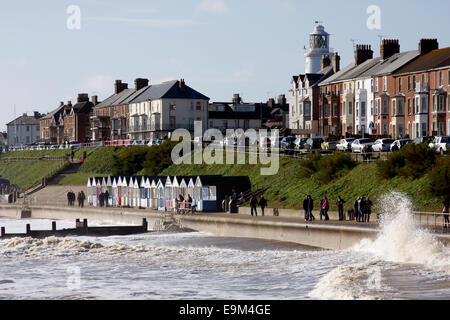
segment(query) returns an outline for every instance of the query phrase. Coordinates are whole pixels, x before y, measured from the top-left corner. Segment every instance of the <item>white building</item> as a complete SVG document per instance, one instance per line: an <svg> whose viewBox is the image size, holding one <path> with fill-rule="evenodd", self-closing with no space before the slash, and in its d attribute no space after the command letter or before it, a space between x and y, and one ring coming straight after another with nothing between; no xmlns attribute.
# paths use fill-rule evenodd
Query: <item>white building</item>
<svg viewBox="0 0 450 320"><path fill-rule="evenodd" d="M22 116L7 124L7 129L8 143L9 147L21 146L34 144L39 142L40 138L40 121L39 119L43 116L38 112L34 112L34 116L28 116L25 112Z"/></svg>
<svg viewBox="0 0 450 320"><path fill-rule="evenodd" d="M329 46L330 36L325 30L324 26L317 24L314 29L314 30L310 35L310 40L309 49L305 53L306 60L305 67L305 74L311 74L318 73L322 69L321 64L323 55L329 55L331 54Z"/></svg>
<svg viewBox="0 0 450 320"><path fill-rule="evenodd" d="M209 98L189 87L185 83L184 79L177 81L170 81L155 85L150 85L138 96L129 102L129 137L136 140L165 138L170 136L170 133L176 129L180 128L194 131L194 121L202 121L203 125L203 130L206 130L208 123L208 110Z"/></svg>

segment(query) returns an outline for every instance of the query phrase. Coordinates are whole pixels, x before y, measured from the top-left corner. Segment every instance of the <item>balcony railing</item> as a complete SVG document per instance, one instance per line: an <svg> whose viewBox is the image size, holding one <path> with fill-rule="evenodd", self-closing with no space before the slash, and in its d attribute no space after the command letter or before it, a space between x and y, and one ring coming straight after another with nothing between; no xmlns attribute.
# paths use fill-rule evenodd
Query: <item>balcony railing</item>
<svg viewBox="0 0 450 320"><path fill-rule="evenodd" d="M138 125L130 126L128 131L131 133L149 132L156 131L160 130L160 126L156 124L152 123L153 124L142 125Z"/></svg>

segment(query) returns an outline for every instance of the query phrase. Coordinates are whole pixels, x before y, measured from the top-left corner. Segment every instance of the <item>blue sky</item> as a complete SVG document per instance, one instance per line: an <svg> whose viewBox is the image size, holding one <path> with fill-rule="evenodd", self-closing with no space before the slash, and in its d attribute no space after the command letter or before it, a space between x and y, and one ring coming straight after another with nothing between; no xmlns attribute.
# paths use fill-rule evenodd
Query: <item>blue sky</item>
<svg viewBox="0 0 450 320"><path fill-rule="evenodd" d="M5 124L14 118L14 104L17 115L33 111L48 112L57 107L60 101L74 100L77 93L98 94L101 100L112 94L114 79L120 79L134 86L134 79L140 77L149 78L151 83L184 78L187 84L216 101L229 101L234 93L240 93L245 102L257 102L289 92L291 75L304 72L303 46L308 44L308 35L313 29L315 20L323 21L327 31L332 34L331 45L342 57L342 65L348 65L353 59L352 39L361 44L371 44L377 56L379 52L379 35L400 40L402 51L415 50L420 38L438 38L441 47L450 47L450 2L439 0L418 1L354 0L343 1L263 0L132 0L127 1L107 0L50 0L30 1L17 0L2 3L0 9L0 83L1 105L0 130L6 130ZM366 25L368 17L366 10L372 4L381 8L381 30L369 30ZM81 30L69 30L66 25L69 15L66 11L70 5L77 5L81 10Z"/></svg>

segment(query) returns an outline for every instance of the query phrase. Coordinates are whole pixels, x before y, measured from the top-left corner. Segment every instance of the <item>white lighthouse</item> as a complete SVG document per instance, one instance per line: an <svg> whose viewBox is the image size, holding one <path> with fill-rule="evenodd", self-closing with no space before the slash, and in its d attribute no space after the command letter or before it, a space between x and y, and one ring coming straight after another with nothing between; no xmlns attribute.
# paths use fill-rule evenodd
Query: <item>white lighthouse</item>
<svg viewBox="0 0 450 320"><path fill-rule="evenodd" d="M324 27L317 22L313 32L310 35L310 46L305 53L306 60L305 67L305 73L318 73L321 69L321 60L324 55L330 54L329 41L330 35L326 32Z"/></svg>

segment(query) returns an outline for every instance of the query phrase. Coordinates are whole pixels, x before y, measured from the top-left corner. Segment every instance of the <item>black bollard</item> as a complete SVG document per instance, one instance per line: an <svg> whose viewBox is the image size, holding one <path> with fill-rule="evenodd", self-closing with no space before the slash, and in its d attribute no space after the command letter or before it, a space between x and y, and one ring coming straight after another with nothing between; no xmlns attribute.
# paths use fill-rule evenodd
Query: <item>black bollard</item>
<svg viewBox="0 0 450 320"><path fill-rule="evenodd" d="M5 231L5 227L1 227L1 237L4 237L6 232Z"/></svg>
<svg viewBox="0 0 450 320"><path fill-rule="evenodd" d="M89 220L85 219L83 221L83 228L86 233L88 230L88 221Z"/></svg>
<svg viewBox="0 0 450 320"><path fill-rule="evenodd" d="M56 232L57 228L56 227L56 223L54 220L52 223L52 231L55 232Z"/></svg>
<svg viewBox="0 0 450 320"><path fill-rule="evenodd" d="M76 229L77 229L81 228L80 223L80 219L76 219Z"/></svg>
<svg viewBox="0 0 450 320"><path fill-rule="evenodd" d="M31 226L32 225L28 224L26 226L26 233L28 236L31 232Z"/></svg>

